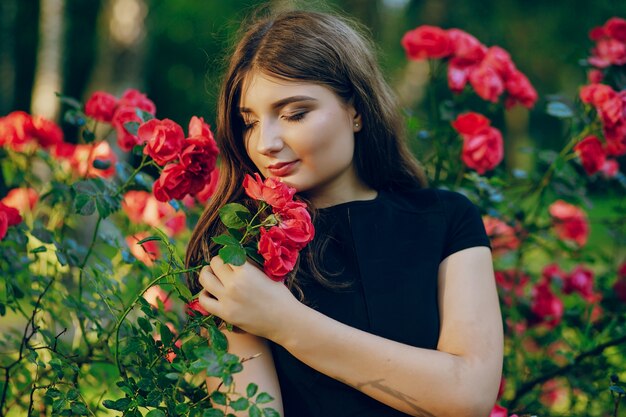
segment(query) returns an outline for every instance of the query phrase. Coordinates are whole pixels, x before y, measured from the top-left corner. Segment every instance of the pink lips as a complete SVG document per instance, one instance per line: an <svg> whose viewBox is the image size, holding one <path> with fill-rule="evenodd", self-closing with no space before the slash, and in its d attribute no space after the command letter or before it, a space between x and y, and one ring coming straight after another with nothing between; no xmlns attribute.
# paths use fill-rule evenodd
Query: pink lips
<svg viewBox="0 0 626 417"><path fill-rule="evenodd" d="M272 175L279 177L285 176L290 174L295 168L299 160L288 162L279 162L268 166L268 169Z"/></svg>

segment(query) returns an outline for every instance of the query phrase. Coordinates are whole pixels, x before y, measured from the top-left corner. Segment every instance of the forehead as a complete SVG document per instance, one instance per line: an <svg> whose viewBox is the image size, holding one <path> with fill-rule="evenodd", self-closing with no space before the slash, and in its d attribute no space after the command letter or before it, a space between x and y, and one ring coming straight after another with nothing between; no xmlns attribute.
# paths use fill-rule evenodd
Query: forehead
<svg viewBox="0 0 626 417"><path fill-rule="evenodd" d="M318 100L338 99L333 91L326 87L309 81L295 80L291 80L277 77L260 72L251 72L243 79L240 98L239 107L252 108L268 106L277 101L291 96L300 95L304 95L312 97Z"/></svg>

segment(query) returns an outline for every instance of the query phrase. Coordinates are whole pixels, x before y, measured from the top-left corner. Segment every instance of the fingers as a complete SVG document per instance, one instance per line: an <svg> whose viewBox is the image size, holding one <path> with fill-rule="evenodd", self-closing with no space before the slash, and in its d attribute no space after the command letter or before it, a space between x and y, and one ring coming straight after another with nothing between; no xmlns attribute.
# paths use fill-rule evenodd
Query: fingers
<svg viewBox="0 0 626 417"><path fill-rule="evenodd" d="M210 259L210 266L211 268L217 275L226 274L233 271L233 269L232 265L228 264L227 264L218 256L216 256Z"/></svg>
<svg viewBox="0 0 626 417"><path fill-rule="evenodd" d="M215 315L221 318L220 310L220 306L219 301L215 298L207 291L202 291L198 297L198 301L203 308L210 314Z"/></svg>
<svg viewBox="0 0 626 417"><path fill-rule="evenodd" d="M207 265L202 268L200 272L198 280L200 284L208 293L212 294L215 298L219 298L223 291L223 285L219 278L214 274L211 267Z"/></svg>

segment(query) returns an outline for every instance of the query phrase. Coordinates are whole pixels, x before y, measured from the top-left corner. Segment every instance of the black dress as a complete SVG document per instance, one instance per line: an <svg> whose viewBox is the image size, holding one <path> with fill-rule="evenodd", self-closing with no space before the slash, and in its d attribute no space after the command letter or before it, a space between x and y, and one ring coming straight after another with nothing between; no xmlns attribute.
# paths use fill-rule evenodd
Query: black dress
<svg viewBox="0 0 626 417"><path fill-rule="evenodd" d="M439 333L439 316L437 296L438 267L441 261L454 252L474 246L490 246L478 209L464 196L455 192L432 189L425 189L403 194L381 191L374 200L348 202L320 210L315 223L317 239L331 237L320 262L329 279L335 282L350 283L346 289L329 289L304 276L300 282L308 305L326 315L348 325L376 335L417 347L436 349ZM403 416L407 415L377 401L355 389L318 372L300 361L279 345L270 343L281 388L285 417L375 416L380 417Z"/></svg>

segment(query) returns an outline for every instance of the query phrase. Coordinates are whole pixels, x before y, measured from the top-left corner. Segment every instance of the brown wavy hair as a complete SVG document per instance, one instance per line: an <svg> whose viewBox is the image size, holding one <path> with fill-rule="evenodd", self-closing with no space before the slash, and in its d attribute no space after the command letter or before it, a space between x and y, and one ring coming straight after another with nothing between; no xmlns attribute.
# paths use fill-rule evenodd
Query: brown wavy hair
<svg viewBox="0 0 626 417"><path fill-rule="evenodd" d="M247 154L243 137L243 120L238 110L243 82L250 73L257 72L284 79L310 82L330 88L344 103L351 103L361 117L363 128L357 134L353 161L357 174L364 183L375 190L403 191L425 187L427 183L423 170L406 145L404 123L395 96L381 74L371 41L357 30L355 23L333 14L311 11L296 10L271 13L258 17L251 23L243 25L246 29L233 51L221 85L217 103L217 123L216 138L221 156L219 183L194 229L186 252L186 263L189 268L200 264L216 253L216 246L209 237L219 235L223 230L217 210L228 202L238 201L254 207L254 202L246 201L241 185L245 175L258 171ZM330 284L316 268L314 260L324 245L323 238L314 240L315 246L306 257L314 277L324 285ZM187 277L190 289L196 293L200 288L195 275ZM298 288L296 278L297 267L286 281L290 288Z"/></svg>

